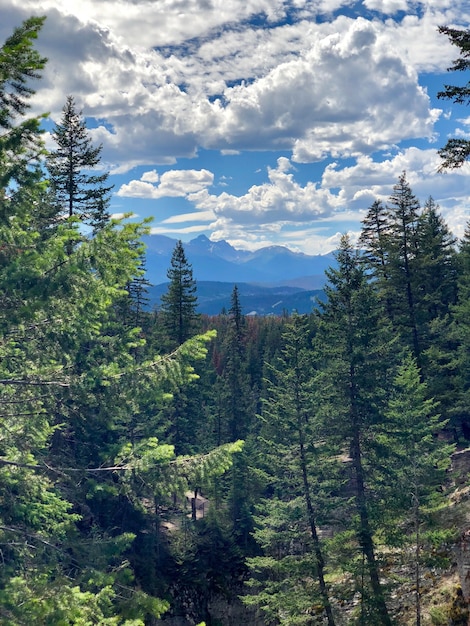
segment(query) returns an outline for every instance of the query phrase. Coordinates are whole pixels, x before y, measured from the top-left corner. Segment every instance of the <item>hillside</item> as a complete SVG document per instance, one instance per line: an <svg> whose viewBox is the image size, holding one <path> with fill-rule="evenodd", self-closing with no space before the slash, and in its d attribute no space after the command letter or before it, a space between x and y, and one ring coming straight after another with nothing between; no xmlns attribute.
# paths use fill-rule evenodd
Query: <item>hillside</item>
<svg viewBox="0 0 470 626"><path fill-rule="evenodd" d="M313 290L306 290L288 286L271 287L246 283L236 283L239 291L243 314L248 315L252 314L263 315L277 315L287 312L309 313L316 305L317 298L322 299L324 293L321 289ZM211 281L199 281L197 285L198 305L198 312L208 315L217 315L230 308L230 299L235 283ZM167 291L168 283L162 283L148 289L152 308L160 304L161 295Z"/></svg>

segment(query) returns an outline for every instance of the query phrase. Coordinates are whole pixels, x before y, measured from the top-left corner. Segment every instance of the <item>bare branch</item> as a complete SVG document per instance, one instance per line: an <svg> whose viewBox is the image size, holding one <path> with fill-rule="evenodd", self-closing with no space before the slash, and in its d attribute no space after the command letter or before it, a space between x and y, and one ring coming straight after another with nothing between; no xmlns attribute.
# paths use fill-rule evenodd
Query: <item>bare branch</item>
<svg viewBox="0 0 470 626"><path fill-rule="evenodd" d="M36 381L25 379L0 379L0 384L7 385L17 385L22 386L20 385L35 386L51 386L70 387L70 383L59 381Z"/></svg>

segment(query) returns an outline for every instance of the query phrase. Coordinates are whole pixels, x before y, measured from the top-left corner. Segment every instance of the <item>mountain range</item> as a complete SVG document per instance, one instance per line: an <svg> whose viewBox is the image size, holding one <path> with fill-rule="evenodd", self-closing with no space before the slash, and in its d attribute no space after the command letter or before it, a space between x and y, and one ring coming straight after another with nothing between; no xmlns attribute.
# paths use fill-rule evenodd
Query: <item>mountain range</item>
<svg viewBox="0 0 470 626"><path fill-rule="evenodd" d="M323 255L307 255L303 253L294 252L283 246L271 246L262 248L252 252L235 248L225 241L212 242L204 235L200 235L194 239L183 244L188 262L192 265L194 279L197 280L199 311L210 315L219 313L223 308L228 309L230 305L230 296L235 283L238 287L241 301L245 314L249 312L263 314L289 312L295 309L299 312L307 312L311 310L316 296L321 293L326 280L325 269L335 265L334 253ZM161 235L146 235L142 238L146 246L146 277L152 286L149 293L152 305L159 304L161 294L166 291L167 273L176 243L175 239Z"/></svg>

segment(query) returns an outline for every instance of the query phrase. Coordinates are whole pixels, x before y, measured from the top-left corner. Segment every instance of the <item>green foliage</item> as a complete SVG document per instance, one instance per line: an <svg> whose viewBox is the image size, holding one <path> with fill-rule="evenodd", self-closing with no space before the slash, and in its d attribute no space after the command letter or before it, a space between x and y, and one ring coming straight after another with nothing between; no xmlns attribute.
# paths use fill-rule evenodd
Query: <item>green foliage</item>
<svg viewBox="0 0 470 626"><path fill-rule="evenodd" d="M373 439L373 430L380 421L386 395L390 368L393 364L390 334L382 322L379 305L373 288L368 284L366 274L358 255L353 249L347 236L343 236L337 256L338 268L326 271L330 282L325 289L328 299L321 307L316 343L322 366L318 376L320 393L321 411L324 422L323 431L327 437L338 445L337 455L348 455L352 482L353 504L349 525L355 528L358 545L367 564L368 585L363 585L361 592L364 611L371 612L370 623L387 625L391 623L380 578L374 535L376 523L374 491L368 461L370 443Z"/></svg>
<svg viewBox="0 0 470 626"><path fill-rule="evenodd" d="M82 170L98 165L100 149L91 147L82 117L75 112L73 99L68 98L62 124L56 127L55 136L60 148L47 160L53 183L49 192L41 177L41 144L38 119L18 120L27 110L27 99L32 93L29 82L45 64L31 47L43 20L38 18L27 21L0 50L2 114L0 144L1 205L0 234L3 243L0 253L0 413L3 421L0 431L0 538L2 553L0 612L2 623L95 624L138 625L162 614L169 605L155 597L156 581L139 563L136 550L148 532L155 546L160 542L157 498L167 498L191 484L212 481L230 467L233 454L242 450L240 441L190 457L176 457L173 446L157 438L162 407L176 393L198 378L193 362L205 359L214 332L191 338L166 355L147 345L141 329L119 318L117 305L130 296L128 287L141 272L142 245L139 238L147 226L106 219L106 175L85 175ZM91 239L83 235L81 221L89 220L95 231ZM67 220L54 220L67 203Z"/></svg>
<svg viewBox="0 0 470 626"><path fill-rule="evenodd" d="M17 197L26 195L33 185L37 185L40 178L38 159L44 152L39 130L41 117L22 119L30 108L29 99L34 93L31 81L39 78L46 62L33 47L45 18L41 17L31 17L13 32L0 49L0 205L1 209L0 216L2 220L13 212L8 208L14 205Z"/></svg>
<svg viewBox="0 0 470 626"><path fill-rule="evenodd" d="M190 597L192 622L210 621L209 600L214 594L237 595L248 578L244 602L282 624L334 624L342 603L358 605L345 618L374 626L391 623L382 580L394 578L393 559L407 555L414 564L418 615L421 568L449 566L448 546L455 540L454 529L438 525L451 449L438 435L462 421L459 436L465 435L470 385L469 349L470 237L468 231L459 250L431 198L422 210L403 174L386 206L376 201L364 221L360 256L344 236L337 255L338 267L328 271L327 300L312 316L246 319L235 287L229 313L203 322L207 331L200 335L195 282L181 242L176 246L168 274L170 282L162 311L151 314L145 310L141 236L148 226L108 219L106 175L86 176L82 170L99 165L100 148L91 146L83 120L69 97L56 133L59 149L49 157L52 186L44 180L40 118L27 118L31 84L45 64L32 46L44 19L31 17L0 48L0 471L0 622L7 624L102 624L132 626L148 623L168 609L167 596L181 609ZM205 510L188 508L203 493ZM83 235L83 220L94 226L93 236ZM65 176L65 164L75 167L73 180ZM380 542L388 544L386 571ZM68 219L55 219L64 209Z"/></svg>
<svg viewBox="0 0 470 626"><path fill-rule="evenodd" d="M261 501L256 508L254 536L264 554L246 560L251 572L250 585L251 593L242 599L247 603L260 606L269 618L275 618L286 624L313 623L312 612L316 614L320 624L325 614L330 625L335 625L324 575L325 565L324 549L319 539L318 518L325 522L333 500L328 484L329 476L325 456L328 448L320 439L316 405L315 372L308 318L294 315L292 321L286 324L282 338L283 348L280 356L273 365L266 367L269 373L260 418L261 424L258 442L259 465L263 470L269 497Z"/></svg>
<svg viewBox="0 0 470 626"><path fill-rule="evenodd" d="M70 582L65 579L50 578L45 575L37 575L27 579L20 577L12 578L6 587L0 591L0 609L3 625L8 626L19 626L26 623L37 624L47 624L51 626L64 626L69 623L78 626L93 626L97 624L104 626L144 626L146 616L151 615L157 618L169 608L167 603L147 596L141 592L136 592L123 611L124 615L115 614L117 592L110 586L105 586L98 592L84 590L77 586L70 586Z"/></svg>

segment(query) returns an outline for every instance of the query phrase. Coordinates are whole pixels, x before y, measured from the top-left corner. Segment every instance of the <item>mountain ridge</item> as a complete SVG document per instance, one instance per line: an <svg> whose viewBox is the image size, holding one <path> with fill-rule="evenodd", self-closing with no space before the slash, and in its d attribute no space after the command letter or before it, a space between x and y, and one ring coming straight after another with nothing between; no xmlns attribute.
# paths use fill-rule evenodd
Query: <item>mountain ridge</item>
<svg viewBox="0 0 470 626"><path fill-rule="evenodd" d="M238 250L224 240L212 242L203 234L190 241L183 243L187 259L193 269L193 275L196 281L215 281L235 283L239 282L265 284L276 286L300 280L304 289L319 289L326 283L325 270L336 263L333 253L322 255L310 255L300 252L295 252L284 246L268 246L254 251ZM162 235L146 235L141 238L146 246L146 277L154 285L167 282L166 274L171 262L171 255L178 240Z"/></svg>

